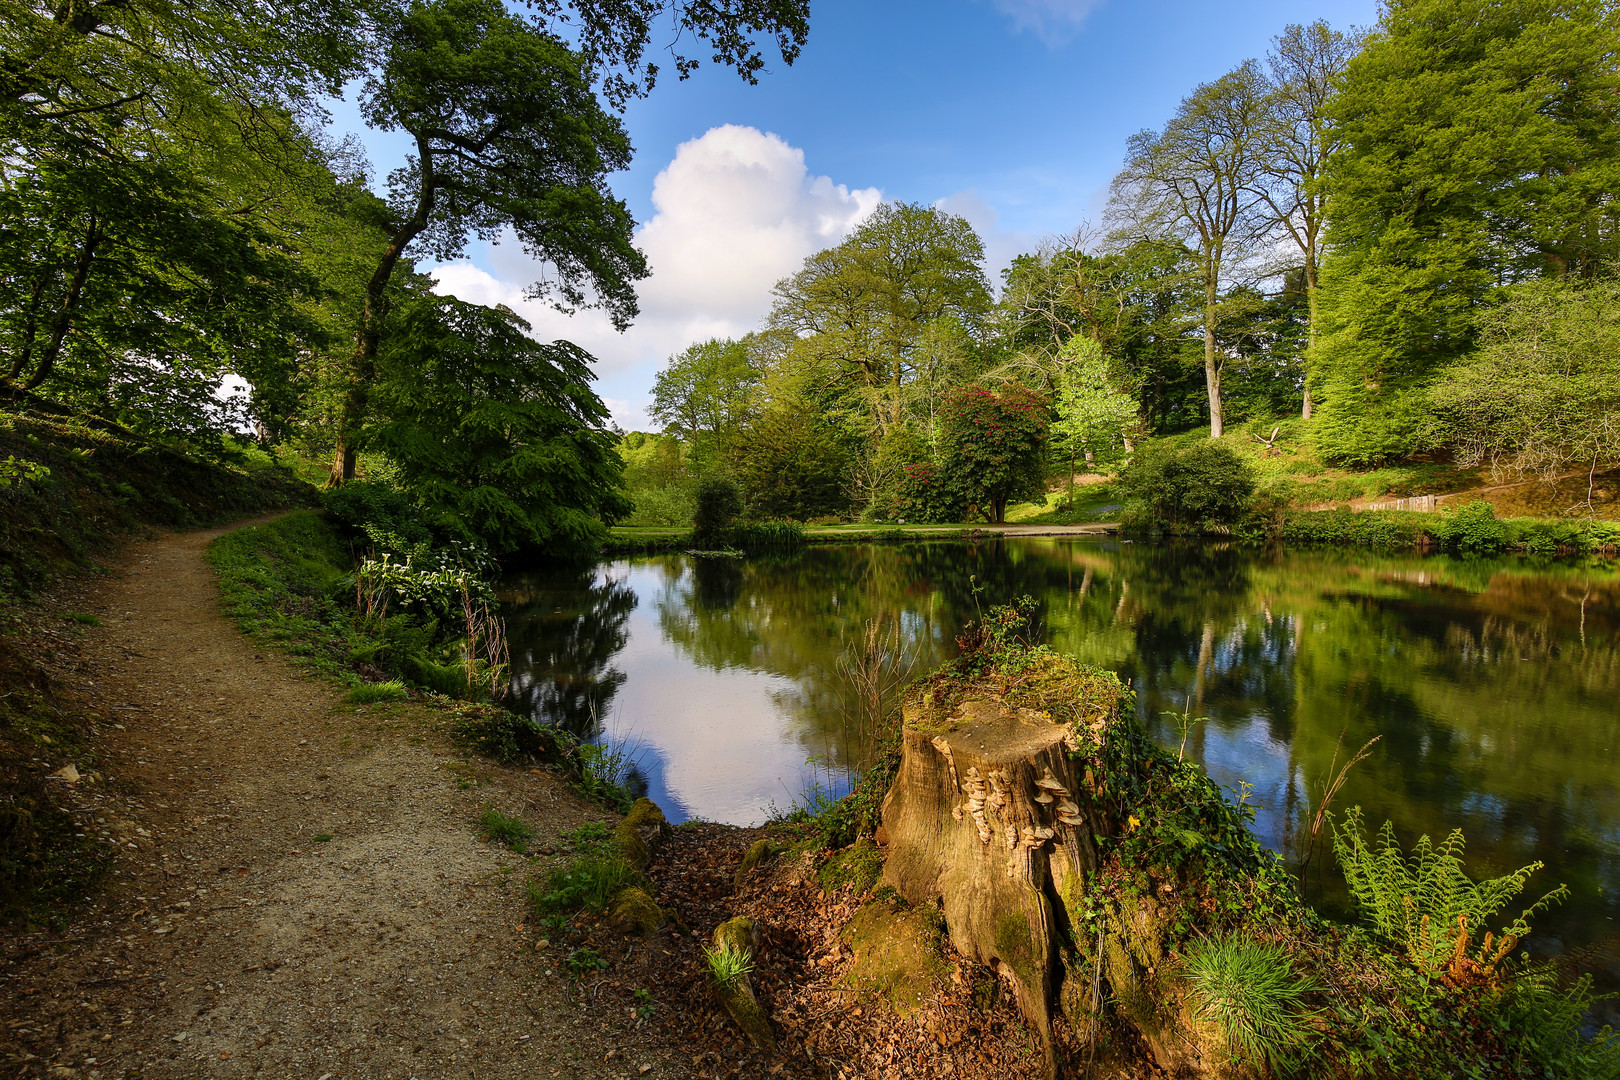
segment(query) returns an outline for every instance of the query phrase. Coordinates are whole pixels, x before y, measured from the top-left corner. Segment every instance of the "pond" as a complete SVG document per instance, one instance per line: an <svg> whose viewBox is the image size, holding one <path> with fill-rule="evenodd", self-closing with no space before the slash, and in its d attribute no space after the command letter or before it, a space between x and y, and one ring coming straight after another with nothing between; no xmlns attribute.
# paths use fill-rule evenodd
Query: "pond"
<svg viewBox="0 0 1620 1080"><path fill-rule="evenodd" d="M1602 942L1620 930L1620 575L1608 567L1343 551L1258 552L1251 549L1058 538L998 538L983 542L816 546L792 555L740 560L657 555L523 574L505 582L517 706L537 718L629 749L646 790L675 821L692 816L742 825L790 807L815 785L841 792L860 759L859 705L840 659L874 620L881 639L899 639L919 675L954 654L956 634L983 609L1027 593L1036 600L1041 635L1053 646L1132 681L1139 720L1167 746L1181 747L1232 793L1249 790L1262 840L1295 860L1305 822L1334 764L1377 736L1333 805L1363 807L1370 827L1390 819L1402 841L1463 828L1476 877L1543 861L1524 902L1563 881L1570 900L1537 918L1537 948L1554 951ZM1312 879L1329 908L1342 903L1342 886ZM1614 970L1613 942L1588 965ZM1208 718L1183 728L1169 713Z"/></svg>

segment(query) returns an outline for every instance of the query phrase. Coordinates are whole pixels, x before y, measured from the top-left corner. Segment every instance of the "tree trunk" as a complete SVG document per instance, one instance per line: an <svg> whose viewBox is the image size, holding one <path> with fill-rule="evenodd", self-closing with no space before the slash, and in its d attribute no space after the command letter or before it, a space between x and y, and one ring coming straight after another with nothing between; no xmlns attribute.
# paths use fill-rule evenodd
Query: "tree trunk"
<svg viewBox="0 0 1620 1080"><path fill-rule="evenodd" d="M1221 387L1221 364L1217 362L1217 349L1213 321L1213 306L1206 308L1204 336L1206 384L1210 417L1210 438L1215 439L1220 438L1224 432Z"/></svg>
<svg viewBox="0 0 1620 1080"><path fill-rule="evenodd" d="M356 445L369 413L369 396L376 374L376 365L386 312L387 290L393 270L409 245L429 224L434 207L438 182L431 146L424 137L418 136L419 188L415 212L393 235L366 287L359 338L348 372L343 403L338 422L337 444L328 485L335 488L354 478L356 467Z"/></svg>
<svg viewBox="0 0 1620 1080"><path fill-rule="evenodd" d="M965 700L943 724L914 702L906 705L899 772L882 805L882 834L888 853L882 880L914 905L939 900L953 947L970 961L989 967L1009 984L1019 1007L1040 1038L1051 1076L1059 1072L1052 1020L1061 1012L1081 1039L1096 1039L1106 1001L1170 1076L1210 1076L1213 1064L1192 1025L1173 1000L1159 1000L1153 989L1156 970L1168 966L1169 920L1151 895L1118 901L1090 892L1102 863L1093 837L1117 835L1131 826L1116 819L1112 804L1080 756L1081 742L1074 728L1052 722L1047 714L1010 706L988 689ZM1098 742L1119 718L1105 711L1090 722ZM1078 918L1087 907L1102 914L1089 924Z"/></svg>
<svg viewBox="0 0 1620 1080"><path fill-rule="evenodd" d="M99 222L92 212L86 232L63 303L51 325L49 338L40 354L34 372L20 385L23 391L32 391L46 381L52 374L82 297L85 284L98 247L104 238L99 229Z"/></svg>
<svg viewBox="0 0 1620 1080"><path fill-rule="evenodd" d="M1101 821L1076 830L1055 817L1057 787L1038 787L1043 780L1072 792L1081 787L1065 750L1075 737L1067 729L1038 717L1013 714L995 700L968 700L960 708L962 723L949 734L930 735L908 705L899 773L883 804L883 822L890 848L883 879L913 904L940 897L952 943L965 957L995 970L1010 982L1019 1007L1033 1025L1055 1073L1051 1025L1055 995L1056 880L1069 876L1084 881L1098 866L1091 835L1103 829Z"/></svg>
<svg viewBox="0 0 1620 1080"><path fill-rule="evenodd" d="M1311 366L1314 360L1318 319L1318 292L1314 248L1309 248L1306 252L1306 261L1305 268L1308 317L1308 331L1306 357L1303 376L1303 391L1302 418L1308 420L1312 417L1313 404L1309 381Z"/></svg>

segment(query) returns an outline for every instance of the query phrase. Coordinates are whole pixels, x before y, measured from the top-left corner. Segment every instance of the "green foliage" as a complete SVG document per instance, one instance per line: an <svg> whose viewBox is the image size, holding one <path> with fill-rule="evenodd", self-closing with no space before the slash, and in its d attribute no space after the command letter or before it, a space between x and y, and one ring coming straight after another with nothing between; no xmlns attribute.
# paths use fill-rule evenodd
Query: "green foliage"
<svg viewBox="0 0 1620 1080"><path fill-rule="evenodd" d="M701 442L708 453L723 456L731 447L753 413L761 376L749 352L748 343L724 339L712 339L692 345L669 361L655 381L649 415L664 426L665 431L686 440Z"/></svg>
<svg viewBox="0 0 1620 1080"><path fill-rule="evenodd" d="M1187 981L1195 1015L1214 1024L1224 1037L1231 1061L1276 1070L1301 1060L1314 1033L1310 1022L1315 1013L1304 1004L1307 996L1318 987L1312 978L1296 974L1285 950L1280 946L1246 939L1235 934L1198 940L1187 952L1181 974Z"/></svg>
<svg viewBox="0 0 1620 1080"><path fill-rule="evenodd" d="M537 882L529 886L529 896L538 915L543 919L549 916L567 916L582 909L598 913L606 912L616 893L626 885L645 887L647 883L642 875L619 855L604 850L594 849L589 853L578 855L562 866L549 870L544 886Z"/></svg>
<svg viewBox="0 0 1620 1080"><path fill-rule="evenodd" d="M1620 1037L1607 1025L1589 1037L1586 1032L1590 1013L1598 998L1591 992L1591 975L1582 975L1566 986L1553 971L1532 969L1517 976L1501 1012L1512 1063L1522 1074L1561 1077L1579 1077L1585 1080L1620 1080Z"/></svg>
<svg viewBox="0 0 1620 1080"><path fill-rule="evenodd" d="M1537 862L1498 878L1475 882L1462 870L1463 836L1459 828L1437 846L1422 835L1409 856L1395 838L1392 823L1386 821L1374 846L1364 841L1360 807L1352 807L1334 824L1333 847L1351 893L1369 924L1398 947L1419 971L1434 976L1465 961L1490 969L1530 932L1528 920L1534 913L1569 896L1562 885L1543 896L1502 929L1495 943L1488 932L1476 953L1467 952L1471 936L1484 931L1486 923L1523 890L1530 876L1544 865Z"/></svg>
<svg viewBox="0 0 1620 1080"><path fill-rule="evenodd" d="M1331 250L1322 271L1321 323L1311 363L1322 379L1316 440L1324 456L1336 462L1367 464L1406 456L1439 438L1427 391L1436 371L1468 354L1476 343L1479 314L1499 299L1501 283L1541 275L1592 275L1615 259L1611 192L1620 178L1620 148L1610 136L1617 118L1614 12L1597 2L1419 0L1385 7L1378 28L1351 62L1328 111L1340 143L1324 176Z"/></svg>
<svg viewBox="0 0 1620 1080"><path fill-rule="evenodd" d="M965 504L958 488L948 483L940 469L931 462L924 461L903 465L894 483L892 496L877 508L883 519L902 521L908 524L938 524L958 521L964 516Z"/></svg>
<svg viewBox="0 0 1620 1080"><path fill-rule="evenodd" d="M212 459L197 452L193 446L145 436L87 414L66 414L53 408L0 408L0 458L29 463L26 472L34 477L0 487L0 594L30 590L61 570L89 565L91 556L122 535L144 527L187 528L307 502L312 492L278 463ZM236 442L219 443L220 454L236 454Z"/></svg>
<svg viewBox="0 0 1620 1080"><path fill-rule="evenodd" d="M623 523L635 526L666 526L684 529L690 526L696 513L696 504L692 493L683 487L671 486L662 488L631 488L630 495L634 508Z"/></svg>
<svg viewBox="0 0 1620 1080"><path fill-rule="evenodd" d="M598 743L581 743L578 747L579 770L573 781L573 786L582 795L620 812L627 812L636 800L630 784L634 760L631 750L622 744Z"/></svg>
<svg viewBox="0 0 1620 1080"><path fill-rule="evenodd" d="M68 619L80 625L95 627L99 627L103 625L101 619L92 613L80 612L71 612L66 615Z"/></svg>
<svg viewBox="0 0 1620 1080"><path fill-rule="evenodd" d="M1596 472L1620 462L1620 322L1613 315L1620 307L1620 281L1612 278L1589 282L1537 281L1511 286L1503 303L1480 317L1482 344L1478 352L1445 370L1433 390L1433 400L1448 440L1464 466L1488 466L1496 480L1537 476L1549 480L1572 468Z"/></svg>
<svg viewBox="0 0 1620 1080"><path fill-rule="evenodd" d="M1256 487L1253 473L1247 463L1222 442L1208 440L1179 449L1158 445L1141 449L1121 473L1116 485L1131 503L1134 515L1146 524L1182 529L1228 529L1237 524L1247 512Z"/></svg>
<svg viewBox="0 0 1620 1080"><path fill-rule="evenodd" d="M1008 503L1043 496L1050 410L1043 399L1019 385L1008 383L997 392L981 386L965 386L948 393L940 410L938 463L944 487L958 504L977 506L988 522L1004 522Z"/></svg>
<svg viewBox="0 0 1620 1080"><path fill-rule="evenodd" d="M407 696L407 691L403 683L396 681L387 681L378 683L364 683L351 688L345 696L345 702L358 705L404 700Z"/></svg>
<svg viewBox="0 0 1620 1080"><path fill-rule="evenodd" d="M816 411L812 403L791 403L770 407L755 419L733 453L734 470L745 492L749 511L754 516L802 520L814 516L848 510L851 458L844 436Z"/></svg>
<svg viewBox="0 0 1620 1080"><path fill-rule="evenodd" d="M840 243L809 256L800 270L778 283L767 329L787 346L779 366L785 378L800 393L775 392L782 399L822 395L821 410L846 414L853 432L867 437L890 426L879 417L910 405L926 416L954 378L939 386L936 368L961 368L961 350L941 328L948 325L975 329L992 306L983 269L984 243L967 220L932 206L886 202L875 209Z"/></svg>
<svg viewBox="0 0 1620 1080"><path fill-rule="evenodd" d="M714 948L704 946L704 953L710 977L715 984L722 987L731 987L740 979L752 972L754 968L752 957L746 949L735 947L732 942L727 941Z"/></svg>
<svg viewBox="0 0 1620 1080"><path fill-rule="evenodd" d="M863 895L875 885L882 871L884 854L869 837L863 836L852 844L828 858L817 872L818 879L824 892L833 893L850 886L856 895Z"/></svg>
<svg viewBox="0 0 1620 1080"><path fill-rule="evenodd" d="M1054 408L1057 416L1051 431L1072 464L1089 453L1093 463L1101 464L1116 459L1123 447L1123 434L1136 418L1139 405L1133 396L1114 387L1111 366L1098 343L1087 337L1075 336L1056 355L1061 371Z"/></svg>
<svg viewBox="0 0 1620 1080"><path fill-rule="evenodd" d="M735 481L722 474L710 474L699 481L694 496L695 510L691 521L695 542L709 543L723 538L732 521L742 510L742 497Z"/></svg>
<svg viewBox="0 0 1620 1080"><path fill-rule="evenodd" d="M478 820L486 840L496 840L518 854L525 853L529 841L534 835L534 828L521 818L508 815L493 807L487 807Z"/></svg>
<svg viewBox="0 0 1620 1080"><path fill-rule="evenodd" d="M574 980L592 972L607 970L610 966L610 962L594 949L586 947L572 949L564 958L561 965L566 974Z"/></svg>
<svg viewBox="0 0 1620 1080"><path fill-rule="evenodd" d="M528 336L528 324L511 313L440 297L413 303L382 354L374 405L379 417L367 438L398 469L401 485L438 534L483 543L499 554L528 548L556 553L591 551L604 538L604 525L630 512L631 505L622 493L621 466L605 424L607 411L591 388L590 357L566 342L542 344Z"/></svg>

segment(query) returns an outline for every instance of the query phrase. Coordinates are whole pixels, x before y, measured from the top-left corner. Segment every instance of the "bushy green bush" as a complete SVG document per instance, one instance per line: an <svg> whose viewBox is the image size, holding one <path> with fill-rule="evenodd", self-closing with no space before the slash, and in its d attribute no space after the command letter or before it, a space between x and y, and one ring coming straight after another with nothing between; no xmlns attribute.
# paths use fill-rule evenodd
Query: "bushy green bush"
<svg viewBox="0 0 1620 1080"><path fill-rule="evenodd" d="M1491 504L1483 500L1474 500L1454 512L1445 512L1435 515L1431 535L1440 546L1475 553L1499 551L1507 546L1509 530L1504 522L1498 519Z"/></svg>
<svg viewBox="0 0 1620 1080"><path fill-rule="evenodd" d="M877 515L884 520L896 520L914 524L936 524L960 521L966 509L959 494L951 485L946 484L939 468L927 461L905 465L894 482L892 495L876 508Z"/></svg>
<svg viewBox="0 0 1620 1080"><path fill-rule="evenodd" d="M700 542L709 542L720 538L742 509L742 497L736 481L722 474L710 474L699 481L695 491L695 507L691 523L695 538Z"/></svg>
<svg viewBox="0 0 1620 1080"><path fill-rule="evenodd" d="M1208 440L1179 448L1156 444L1142 448L1120 474L1117 485L1128 500L1127 518L1145 525L1182 530L1229 529L1239 523L1247 513L1257 485L1250 465L1224 443Z"/></svg>

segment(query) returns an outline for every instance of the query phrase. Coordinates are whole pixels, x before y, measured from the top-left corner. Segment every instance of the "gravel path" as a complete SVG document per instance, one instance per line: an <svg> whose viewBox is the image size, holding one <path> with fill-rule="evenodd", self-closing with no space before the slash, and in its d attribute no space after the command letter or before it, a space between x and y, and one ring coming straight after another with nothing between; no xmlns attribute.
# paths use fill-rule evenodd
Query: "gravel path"
<svg viewBox="0 0 1620 1080"><path fill-rule="evenodd" d="M548 1077L685 1076L678 1063L639 1052L632 1019L606 1016L570 991L525 924L524 882L537 868L477 836L475 818L489 804L536 824L539 844L603 812L578 801L551 774L500 769L461 757L442 734L443 712L410 705L356 707L244 636L220 614L214 579L201 554L220 530L164 536L126 549L110 577L82 584L76 600L103 619L58 675L101 720L100 784L77 783L73 795L88 834L120 850L110 887L65 933L14 937L0 953L0 1067L6 1075L114 1077Z"/></svg>

